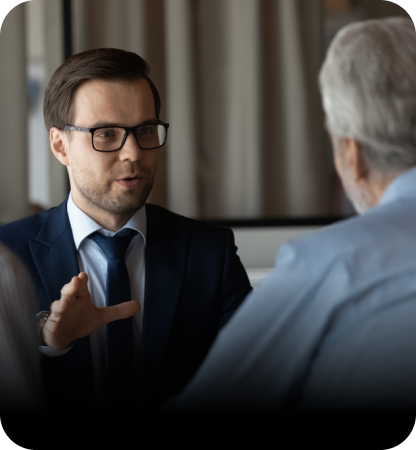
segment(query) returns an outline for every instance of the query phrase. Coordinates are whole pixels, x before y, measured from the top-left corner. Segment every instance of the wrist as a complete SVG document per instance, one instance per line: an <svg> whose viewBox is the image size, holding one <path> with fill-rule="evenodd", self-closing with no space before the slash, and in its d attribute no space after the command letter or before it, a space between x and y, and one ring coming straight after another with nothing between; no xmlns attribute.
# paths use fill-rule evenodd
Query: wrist
<svg viewBox="0 0 416 450"><path fill-rule="evenodd" d="M43 332L44 326L46 323L51 313L48 311L42 311L36 315L37 322L36 327L36 332L38 340L38 345L43 346L47 346L47 345L44 339Z"/></svg>
<svg viewBox="0 0 416 450"><path fill-rule="evenodd" d="M68 345L60 346L58 348L50 342L47 342L47 338L46 340L44 334L45 325L49 318L52 312L46 311L42 311L35 316L37 321L36 326L36 332L38 340L38 346L48 347L55 350L64 350L69 348L73 345L74 341L69 342Z"/></svg>

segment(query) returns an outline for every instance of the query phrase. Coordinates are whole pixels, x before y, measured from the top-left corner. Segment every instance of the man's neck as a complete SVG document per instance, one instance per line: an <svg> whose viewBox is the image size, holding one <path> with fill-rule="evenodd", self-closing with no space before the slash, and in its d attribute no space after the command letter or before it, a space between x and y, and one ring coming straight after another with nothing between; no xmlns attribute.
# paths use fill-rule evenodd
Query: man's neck
<svg viewBox="0 0 416 450"><path fill-rule="evenodd" d="M92 205L78 198L78 196L71 192L72 199L76 206L87 215L103 228L110 231L115 232L121 229L131 218L135 213L134 211L130 213L122 214L114 214L108 211L102 209L95 205Z"/></svg>
<svg viewBox="0 0 416 450"><path fill-rule="evenodd" d="M384 193L393 180L402 173L400 171L399 173L381 174L373 174L367 182L366 190L370 193L374 203L370 206L376 206L380 201Z"/></svg>

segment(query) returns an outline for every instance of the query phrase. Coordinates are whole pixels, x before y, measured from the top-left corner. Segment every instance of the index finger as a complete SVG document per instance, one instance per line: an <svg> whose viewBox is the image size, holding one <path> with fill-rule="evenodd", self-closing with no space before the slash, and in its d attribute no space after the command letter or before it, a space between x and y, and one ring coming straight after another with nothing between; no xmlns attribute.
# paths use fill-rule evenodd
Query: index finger
<svg viewBox="0 0 416 450"><path fill-rule="evenodd" d="M64 285L65 286L61 289L61 293L62 297L71 297L75 295L83 292L87 285L88 276L83 272L80 273L84 275L81 278L78 274L78 276L74 276L68 284Z"/></svg>

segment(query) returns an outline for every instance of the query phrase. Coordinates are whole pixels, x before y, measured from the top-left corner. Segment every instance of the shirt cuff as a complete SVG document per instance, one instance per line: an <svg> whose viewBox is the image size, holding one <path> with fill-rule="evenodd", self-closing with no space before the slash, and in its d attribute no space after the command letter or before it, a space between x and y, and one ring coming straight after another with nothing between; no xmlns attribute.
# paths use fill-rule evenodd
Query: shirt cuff
<svg viewBox="0 0 416 450"><path fill-rule="evenodd" d="M54 349L50 347L46 346L38 346L40 353L46 356L51 357L55 357L64 355L70 351L74 343L75 342L72 342L69 347L66 348L61 350Z"/></svg>

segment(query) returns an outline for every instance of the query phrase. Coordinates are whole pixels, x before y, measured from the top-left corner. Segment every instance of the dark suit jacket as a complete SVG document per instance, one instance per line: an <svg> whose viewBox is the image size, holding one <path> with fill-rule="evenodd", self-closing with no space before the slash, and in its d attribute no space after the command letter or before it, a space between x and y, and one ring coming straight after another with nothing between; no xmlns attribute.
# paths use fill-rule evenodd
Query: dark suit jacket
<svg viewBox="0 0 416 450"><path fill-rule="evenodd" d="M251 289L246 273L236 253L232 231L180 216L155 205L146 204L147 220L147 240L145 252L145 303L142 342L142 369L144 402L148 408L158 408L167 398L180 392L193 375L204 358L218 331L228 320ZM49 310L52 302L60 298L60 291L79 271L75 246L65 201L59 206L1 227L0 240L18 254L26 264L34 281L40 311ZM43 357L43 370L47 387L52 400L59 403L93 401L93 379L89 337L76 340L72 349L66 355L53 358Z"/></svg>

